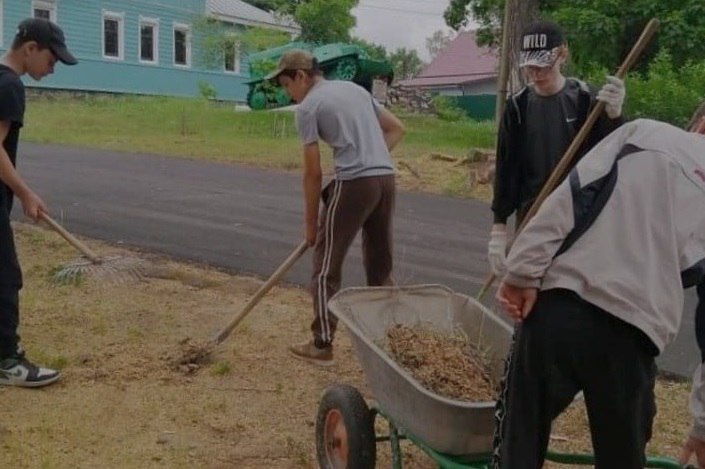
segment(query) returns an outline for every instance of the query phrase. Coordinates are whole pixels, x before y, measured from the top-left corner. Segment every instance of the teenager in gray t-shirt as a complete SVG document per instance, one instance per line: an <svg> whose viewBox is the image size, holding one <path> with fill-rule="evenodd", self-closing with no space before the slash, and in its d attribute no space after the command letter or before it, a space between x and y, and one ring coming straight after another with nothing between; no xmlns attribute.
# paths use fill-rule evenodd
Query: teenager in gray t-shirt
<svg viewBox="0 0 705 469"><path fill-rule="evenodd" d="M369 93L354 83L325 80L314 57L304 50L292 50L282 55L277 70L267 78L276 79L298 106L296 112L296 124L303 149L304 164L303 185L305 207L304 238L314 249L311 289L314 311L312 326L313 339L289 348L291 355L312 363L325 366L333 364L332 344L337 320L327 309L328 299L340 289L342 265L348 250L358 232L362 230L363 259L368 285L387 285L392 283L392 219L395 197L394 172L389 151L401 140L404 131L402 123L391 113L376 103ZM323 189L319 141L327 143L334 152L335 179ZM324 204L319 215L320 200Z"/></svg>
<svg viewBox="0 0 705 469"><path fill-rule="evenodd" d="M333 151L336 180L349 180L361 177L394 174L393 165L377 116L383 109L365 89L351 82L322 80L315 83L296 110L296 124L301 142L304 146L322 140L332 147Z"/></svg>

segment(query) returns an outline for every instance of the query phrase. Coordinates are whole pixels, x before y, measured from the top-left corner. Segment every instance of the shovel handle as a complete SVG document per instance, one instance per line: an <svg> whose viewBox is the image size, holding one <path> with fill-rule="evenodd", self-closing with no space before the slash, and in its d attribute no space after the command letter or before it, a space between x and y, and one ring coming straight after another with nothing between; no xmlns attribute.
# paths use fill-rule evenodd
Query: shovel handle
<svg viewBox="0 0 705 469"><path fill-rule="evenodd" d="M540 206L562 179L567 169L572 163L578 151L589 134L598 118L604 110L605 104L600 101L595 105L581 128L543 186L515 233L515 238L537 212ZM634 64L659 27L659 20L653 17L645 27L642 33L615 74L618 78L622 79ZM476 299L481 300L496 278L495 273L490 273L478 294Z"/></svg>
<svg viewBox="0 0 705 469"><path fill-rule="evenodd" d="M46 213L40 211L40 218L56 232L74 247L78 250L94 264L98 264L102 262L100 257L93 252L87 245L79 240L60 225Z"/></svg>
<svg viewBox="0 0 705 469"><path fill-rule="evenodd" d="M228 325L221 330L213 339L214 345L218 345L226 339L234 329L260 301L264 296L274 285L294 264L304 253L308 248L308 242L302 241L289 256L255 293L253 297L248 302L235 316Z"/></svg>

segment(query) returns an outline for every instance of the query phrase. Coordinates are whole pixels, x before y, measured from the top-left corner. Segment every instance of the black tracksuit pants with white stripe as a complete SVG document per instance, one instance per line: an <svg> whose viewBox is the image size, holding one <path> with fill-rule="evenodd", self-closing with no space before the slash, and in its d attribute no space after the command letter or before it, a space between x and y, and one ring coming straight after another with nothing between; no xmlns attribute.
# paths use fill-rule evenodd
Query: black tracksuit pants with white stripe
<svg viewBox="0 0 705 469"><path fill-rule="evenodd" d="M395 181L393 175L366 177L343 181L335 180L326 186L322 195L323 202L313 260L313 270L311 286L315 316L311 326L316 346L322 347L332 343L338 320L328 311L327 301L340 289L342 265L349 248L358 232L362 229L362 255L368 286L392 285L391 273L393 265L392 258L392 219L395 201Z"/></svg>
<svg viewBox="0 0 705 469"><path fill-rule="evenodd" d="M538 469L542 467L548 445L552 422L573 400L578 391L583 391L595 456L597 469L641 469L645 462L645 447L650 437L655 408L654 391L656 369L654 359L658 350L648 337L636 328L585 301L570 290L554 289L539 292L537 303L525 321L517 328L512 351L509 356L508 374L496 408L495 451L492 467L506 469Z"/></svg>

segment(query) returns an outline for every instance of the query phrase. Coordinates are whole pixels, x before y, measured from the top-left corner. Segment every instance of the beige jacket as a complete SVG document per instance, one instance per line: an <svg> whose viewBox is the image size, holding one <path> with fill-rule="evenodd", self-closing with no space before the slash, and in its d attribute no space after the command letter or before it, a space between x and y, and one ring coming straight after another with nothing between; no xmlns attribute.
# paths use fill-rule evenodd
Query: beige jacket
<svg viewBox="0 0 705 469"><path fill-rule="evenodd" d="M582 298L643 331L661 351L677 335L682 315L684 297L683 288L697 284L705 277L705 138L657 121L641 119L626 124L613 132L587 154L564 181L546 200L536 215L517 238L508 256L506 282L512 285L544 289L563 288L574 291ZM694 434L705 440L705 373L702 366L696 372L691 407L695 421Z"/></svg>

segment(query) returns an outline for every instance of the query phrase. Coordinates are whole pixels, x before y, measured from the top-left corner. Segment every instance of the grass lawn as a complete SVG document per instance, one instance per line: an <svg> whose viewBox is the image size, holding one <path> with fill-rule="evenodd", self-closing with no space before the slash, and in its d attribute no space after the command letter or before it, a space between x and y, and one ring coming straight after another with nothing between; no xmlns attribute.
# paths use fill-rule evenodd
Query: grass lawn
<svg viewBox="0 0 705 469"><path fill-rule="evenodd" d="M301 153L291 112L236 112L231 105L211 103L201 99L183 99L148 97L97 97L79 98L41 96L33 98L28 102L22 139L30 142L67 144L130 152L143 152L290 170L301 168ZM487 198L488 188L479 185L469 186L466 180L475 167L429 158L434 153L462 158L473 148L494 148L494 124L467 121L459 122L445 122L431 116L413 115L400 115L407 128L407 136L393 153L399 169L399 182L401 187L451 195ZM326 170L331 171L331 158L324 158Z"/></svg>

